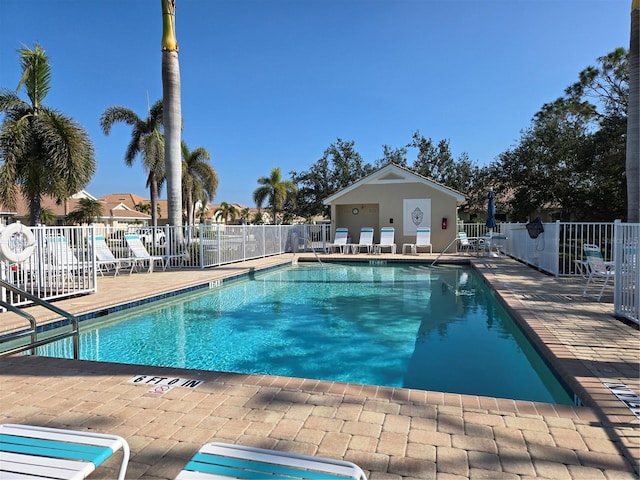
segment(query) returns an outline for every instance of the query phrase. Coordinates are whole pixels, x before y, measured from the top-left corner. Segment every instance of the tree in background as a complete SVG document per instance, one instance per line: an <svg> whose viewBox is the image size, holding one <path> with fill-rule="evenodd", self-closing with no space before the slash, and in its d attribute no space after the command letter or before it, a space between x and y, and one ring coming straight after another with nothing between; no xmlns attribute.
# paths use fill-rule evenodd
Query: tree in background
<svg viewBox="0 0 640 480"><path fill-rule="evenodd" d="M283 211L285 203L289 197L295 195L297 188L295 184L291 181L282 179L281 169L277 167L272 169L270 177L259 177L258 182L261 186L256 189L253 194L253 199L259 209L266 200L271 207L273 216L273 223L277 224L277 213Z"/></svg>
<svg viewBox="0 0 640 480"><path fill-rule="evenodd" d="M609 54L598 59L598 65L588 67L581 72L578 81L566 89L565 96L543 106L535 116L530 127L524 131L517 145L501 154L493 169L497 184L496 193L502 192L510 198L511 212L515 220L524 220L544 208L560 208L560 220L609 221L626 216L624 194L624 160L628 82L625 49L617 49Z"/></svg>
<svg viewBox="0 0 640 480"><path fill-rule="evenodd" d="M157 212L159 192L165 180L164 149L164 138L161 131L163 119L163 103L159 99L149 110L147 118L143 120L131 109L120 106L115 106L107 108L100 118L101 127L105 135L109 136L112 126L116 123L124 123L132 127L131 139L127 147L124 160L127 166L132 166L138 154L142 157L143 166L148 175L145 187L149 188L151 205L150 212L153 226L157 226Z"/></svg>
<svg viewBox="0 0 640 480"><path fill-rule="evenodd" d="M631 17L630 44L628 61L629 69L629 106L628 113L626 155L627 209L627 222L640 223L640 57L640 0L632 0Z"/></svg>
<svg viewBox="0 0 640 480"><path fill-rule="evenodd" d="M36 45L33 49L23 48L18 51L21 60L22 74L16 93L23 86L29 101L22 100L17 94L7 90L0 91L0 112L5 115L0 130L0 159L3 163L0 169L0 199L8 208L15 208L18 193L24 195L29 204L29 215L31 226L41 223L42 208L41 204L43 196L48 195L60 202L87 186L95 171L94 147L86 131L72 119L42 104L50 90L51 71L48 58L42 46Z"/></svg>
<svg viewBox="0 0 640 480"><path fill-rule="evenodd" d="M181 142L182 117L181 110L181 90L177 40L175 26L175 14L176 4L175 0L161 0L163 33L161 45L162 49L162 70L163 102L164 106L163 119L166 147L165 158L167 185L168 209L169 224L175 226L182 226L182 194L181 175L182 171ZM182 241L182 230L177 228L178 242Z"/></svg>
<svg viewBox="0 0 640 480"><path fill-rule="evenodd" d="M58 218L57 214L51 209L46 207L42 207L40 215L40 225L56 225ZM31 223L29 216L29 223Z"/></svg>
<svg viewBox="0 0 640 480"><path fill-rule="evenodd" d="M338 138L336 143L330 145L324 152L323 156L306 172L291 172L292 181L298 186L298 192L296 198L296 214L302 217L309 218L318 215L323 215L329 217L330 212L329 208L324 206L323 200L339 190L348 186L374 171L372 166L364 163L362 157L354 148L355 142L342 140Z"/></svg>
<svg viewBox="0 0 640 480"><path fill-rule="evenodd" d="M242 209L240 213L240 218L243 223L248 223L250 220L250 209L247 207L246 207Z"/></svg>
<svg viewBox="0 0 640 480"><path fill-rule="evenodd" d="M233 205L226 202L221 202L220 206L215 210L214 214L214 218L225 221L223 223L230 223L236 220L239 214L238 209Z"/></svg>
<svg viewBox="0 0 640 480"><path fill-rule="evenodd" d="M200 223L204 223L206 220L209 212L209 208L205 205L201 205L197 210L196 212L196 216L198 219Z"/></svg>
<svg viewBox="0 0 640 480"><path fill-rule="evenodd" d="M375 168L380 168L388 164L393 163L400 166L407 167L407 147L397 148L393 148L385 144L383 147L383 158L376 160L375 164Z"/></svg>
<svg viewBox="0 0 640 480"><path fill-rule="evenodd" d="M204 206L215 197L216 192L218 185L218 177L214 168L208 163L210 159L210 154L206 149L199 147L192 151L190 151L186 143L182 142L181 148L183 165L182 170L182 197L185 203L184 206L187 216L187 223L193 225L195 222L195 206L199 202Z"/></svg>
<svg viewBox="0 0 640 480"><path fill-rule="evenodd" d="M94 200L90 198L80 198L78 207L66 216L67 223L76 224L91 224L97 219L103 216L104 208L104 204L97 200Z"/></svg>

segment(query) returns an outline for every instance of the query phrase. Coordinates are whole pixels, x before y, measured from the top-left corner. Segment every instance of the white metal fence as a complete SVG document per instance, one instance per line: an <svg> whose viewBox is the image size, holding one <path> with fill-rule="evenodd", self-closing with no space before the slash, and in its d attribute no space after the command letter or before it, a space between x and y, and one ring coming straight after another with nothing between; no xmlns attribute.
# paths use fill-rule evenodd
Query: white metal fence
<svg viewBox="0 0 640 480"><path fill-rule="evenodd" d="M110 249L116 257L125 258L132 256L123 236L128 233L140 234L150 255L159 255L167 259L169 268L205 268L289 252L310 251L325 251L330 239L330 225L237 225L229 226L216 224L193 227L179 227L137 228L128 230L100 228L94 226L74 227L31 227L36 241L34 253L24 262L13 263L6 260L0 261L0 274L1 278L38 297L47 300L95 292L97 287L97 272L92 240L95 235L103 235ZM556 222L543 224L544 232L535 239L530 237L524 223L500 223L496 231L506 239L500 241L503 252L532 266L556 276L584 276L588 274L582 252L582 244L589 243L599 245L606 260L615 260L615 313L638 323L640 310L637 289L640 278L640 257L636 254L640 236L640 226L620 223L593 223ZM459 224L459 228L471 237L483 237L489 230L482 224ZM27 300L2 289L2 299L14 305L26 304Z"/></svg>
<svg viewBox="0 0 640 480"><path fill-rule="evenodd" d="M10 262L5 259L0 262L0 275L2 279L42 299L47 300L95 292L96 286L96 274L94 258L90 253L90 246L87 241L86 229L79 227L30 227L35 239L35 248L32 255L22 262ZM4 301L13 305L21 305L30 302L26 299L21 297L14 293L2 289L1 294Z"/></svg>
<svg viewBox="0 0 640 480"><path fill-rule="evenodd" d="M614 306L615 314L634 322L640 325L640 296L638 292L638 285L640 285L640 257L638 253L640 234L640 224L624 224L615 222L615 241L613 246L615 263L614 268Z"/></svg>
<svg viewBox="0 0 640 480"><path fill-rule="evenodd" d="M600 247L604 260L614 262L614 314L623 317L636 323L640 323L640 299L638 293L638 286L640 282L640 256L636 254L640 241L640 224L624 224L619 221L606 223L588 222L562 222L543 223L544 232L535 239L530 237L524 223L500 223L497 229L501 236L505 236L507 240L501 240L502 252L541 270L556 276L581 276L586 278L589 274L582 248L583 244L595 244ZM471 237L483 237L489 230L482 224L462 224L459 228Z"/></svg>

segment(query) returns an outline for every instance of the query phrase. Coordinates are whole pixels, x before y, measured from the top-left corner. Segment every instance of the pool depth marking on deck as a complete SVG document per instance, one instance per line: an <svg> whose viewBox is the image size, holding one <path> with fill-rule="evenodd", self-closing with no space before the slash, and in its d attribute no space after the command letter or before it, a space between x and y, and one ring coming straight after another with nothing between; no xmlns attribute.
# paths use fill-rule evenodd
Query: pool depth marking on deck
<svg viewBox="0 0 640 480"><path fill-rule="evenodd" d="M155 395L163 395L175 387L189 388L192 389L196 388L204 382L203 380L199 380L173 377L167 377L144 375L136 375L127 382L142 385L150 385L153 387L147 393Z"/></svg>

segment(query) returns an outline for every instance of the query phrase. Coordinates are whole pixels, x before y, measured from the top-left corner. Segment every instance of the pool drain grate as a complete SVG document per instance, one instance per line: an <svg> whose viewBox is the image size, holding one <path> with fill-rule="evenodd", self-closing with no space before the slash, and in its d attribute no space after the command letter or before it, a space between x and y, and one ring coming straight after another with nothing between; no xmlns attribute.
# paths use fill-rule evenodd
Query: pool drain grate
<svg viewBox="0 0 640 480"><path fill-rule="evenodd" d="M605 386L620 400L627 405L637 418L640 418L640 395L637 394L626 385L617 383L604 383Z"/></svg>

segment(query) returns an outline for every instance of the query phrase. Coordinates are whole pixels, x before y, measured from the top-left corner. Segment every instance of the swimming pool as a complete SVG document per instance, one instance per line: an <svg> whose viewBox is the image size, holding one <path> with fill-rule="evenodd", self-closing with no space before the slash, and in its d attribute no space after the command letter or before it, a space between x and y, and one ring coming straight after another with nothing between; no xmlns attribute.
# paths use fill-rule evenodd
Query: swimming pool
<svg viewBox="0 0 640 480"><path fill-rule="evenodd" d="M438 391L565 404L573 404L573 400L481 278L470 267L454 266L430 267L418 264L357 265L353 264L303 264L251 275L213 288L131 309L119 314L103 317L95 328L81 327L81 359L245 373L266 374ZM40 348L38 354L69 357L71 348L69 341Z"/></svg>

